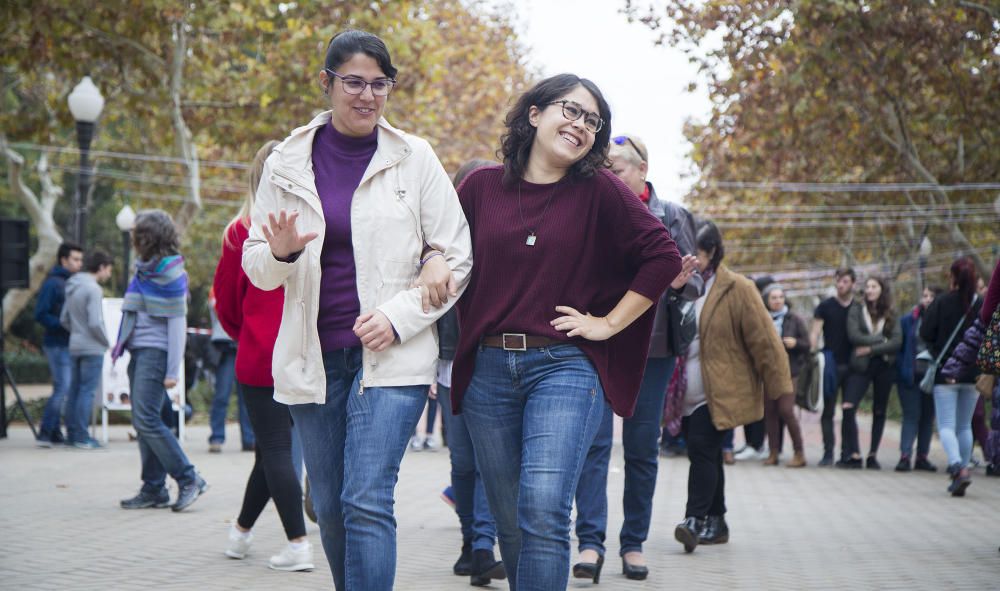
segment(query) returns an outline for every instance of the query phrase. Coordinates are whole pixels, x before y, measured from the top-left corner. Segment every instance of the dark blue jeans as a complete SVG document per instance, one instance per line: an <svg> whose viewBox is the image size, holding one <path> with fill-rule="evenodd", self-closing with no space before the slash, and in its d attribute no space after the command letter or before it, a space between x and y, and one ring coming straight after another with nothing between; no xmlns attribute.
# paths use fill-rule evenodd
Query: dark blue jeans
<svg viewBox="0 0 1000 591"><path fill-rule="evenodd" d="M427 399L428 385L359 388L362 358L360 347L323 353L327 385L325 405L303 404L289 406L294 421L300 431L314 508L321 528L321 536L337 589L392 590L396 560L396 523L393 516L393 495L401 460Z"/></svg>
<svg viewBox="0 0 1000 591"><path fill-rule="evenodd" d="M48 360L52 381L53 391L44 409L38 438L51 440L53 436L61 437L60 424L63 412L63 405L71 384L71 361L68 346L44 346L43 348Z"/></svg>
<svg viewBox="0 0 1000 591"><path fill-rule="evenodd" d="M236 388L242 446L246 448L253 447L256 442L243 396L242 387L236 382L235 371L236 347L228 344L218 344L214 342L209 345L220 347L222 354L215 372L215 383L214 394L210 414L210 423L211 433L209 439L210 443L225 443L225 424L228 412L230 396L234 387Z"/></svg>
<svg viewBox="0 0 1000 591"><path fill-rule="evenodd" d="M180 487L195 481L196 475L195 469L186 456L174 435L163 421L161 414L165 393L163 382L166 375L167 351L153 348L131 349L131 358L128 369L131 391L132 423L137 433L142 469L143 491L157 495L164 489L167 474L174 478Z"/></svg>
<svg viewBox="0 0 1000 591"><path fill-rule="evenodd" d="M648 358L633 416L624 420L622 437L625 465L625 488L623 498L624 519L620 533L620 555L634 551L640 551L648 535L658 467L658 447L666 389L674 368L675 358ZM579 550L592 549L603 555L605 551L604 543L607 526L607 473L612 443L613 413L608 409L585 461L576 493L577 511L576 533L579 543Z"/></svg>
<svg viewBox="0 0 1000 591"><path fill-rule="evenodd" d="M459 517L464 544L469 542L473 550L493 550L496 538L496 525L489 507L479 470L476 465L474 449L467 425L463 414L453 415L451 411L450 388L438 384L438 400L441 406L451 464L451 482L455 498L455 510Z"/></svg>
<svg viewBox="0 0 1000 591"><path fill-rule="evenodd" d="M501 552L513 591L566 589L568 579L570 548L570 518L574 494L585 457L608 407L596 370L582 351L574 345L565 344L519 352L482 347L478 350L474 372L463 402L463 411L474 446L489 503L496 521Z"/></svg>
<svg viewBox="0 0 1000 591"><path fill-rule="evenodd" d="M71 356L71 385L65 403L65 422L67 426L67 443L85 442L90 439L88 427L93 408L94 395L100 390L104 357L103 355Z"/></svg>
<svg viewBox="0 0 1000 591"><path fill-rule="evenodd" d="M932 437L935 415L934 396L926 395L914 384L906 384L897 381L897 391L902 409L903 415L900 442L900 451L902 456L912 456L915 439L917 444L917 456L924 458L928 455Z"/></svg>

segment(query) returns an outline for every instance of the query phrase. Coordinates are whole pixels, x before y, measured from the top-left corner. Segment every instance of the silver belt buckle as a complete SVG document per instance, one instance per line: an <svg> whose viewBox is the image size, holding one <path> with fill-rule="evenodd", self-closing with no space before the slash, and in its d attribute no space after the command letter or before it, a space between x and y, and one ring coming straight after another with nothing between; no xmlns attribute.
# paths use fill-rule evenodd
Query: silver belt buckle
<svg viewBox="0 0 1000 591"><path fill-rule="evenodd" d="M507 351L526 351L526 334L506 333L502 333L502 341L503 349ZM508 338L515 339L520 339L520 346L508 346Z"/></svg>

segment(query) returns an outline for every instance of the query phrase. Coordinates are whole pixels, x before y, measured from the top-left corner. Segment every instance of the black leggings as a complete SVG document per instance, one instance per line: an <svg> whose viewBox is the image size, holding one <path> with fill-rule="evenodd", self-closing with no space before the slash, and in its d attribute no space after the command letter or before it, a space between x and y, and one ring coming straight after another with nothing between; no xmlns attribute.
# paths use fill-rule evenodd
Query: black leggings
<svg viewBox="0 0 1000 591"><path fill-rule="evenodd" d="M704 404L682 420L682 427L687 444L687 450L690 463L688 481L688 497L685 517L721 516L726 512L724 488L725 484L722 451L722 445L725 432L715 429L707 404Z"/></svg>
<svg viewBox="0 0 1000 591"><path fill-rule="evenodd" d="M885 427L888 401L895 376L894 365L886 363L880 355L870 361L867 371L861 373L852 371L849 372L844 392L844 404L842 420L842 456L845 460L855 454L860 455L858 427L856 417L857 409L869 386L873 384L873 412L870 450L868 456L876 456Z"/></svg>
<svg viewBox="0 0 1000 591"><path fill-rule="evenodd" d="M288 540L306 536L303 514L302 495L301 487L293 466L291 451L291 418L287 406L273 401L274 388L241 385L249 418L256 438L255 462L247 483L241 512L237 520L238 525L245 529L251 529L269 500L273 499Z"/></svg>

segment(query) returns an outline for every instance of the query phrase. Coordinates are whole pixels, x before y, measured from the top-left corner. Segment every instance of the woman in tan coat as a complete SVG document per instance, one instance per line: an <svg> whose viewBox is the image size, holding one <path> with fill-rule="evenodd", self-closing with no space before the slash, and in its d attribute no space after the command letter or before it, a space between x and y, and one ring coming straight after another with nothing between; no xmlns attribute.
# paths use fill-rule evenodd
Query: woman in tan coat
<svg viewBox="0 0 1000 591"><path fill-rule="evenodd" d="M698 331L685 359L680 360L671 387L679 387L684 394L683 432L688 442L689 471L686 519L675 528L675 539L683 544L686 552L692 552L698 544L720 544L728 541L728 527L724 519L725 509L722 445L724 430L762 419L764 391L774 398L793 392L787 355L757 289L751 281L734 273L721 263L724 253L721 234L715 224L706 221L700 227L696 238L698 269L705 281L704 295L695 303Z"/></svg>

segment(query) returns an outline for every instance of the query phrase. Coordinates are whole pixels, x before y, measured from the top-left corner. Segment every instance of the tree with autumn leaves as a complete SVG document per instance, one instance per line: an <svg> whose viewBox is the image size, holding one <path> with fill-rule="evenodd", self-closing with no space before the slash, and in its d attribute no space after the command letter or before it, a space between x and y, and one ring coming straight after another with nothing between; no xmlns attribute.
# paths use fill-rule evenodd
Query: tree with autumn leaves
<svg viewBox="0 0 1000 591"><path fill-rule="evenodd" d="M73 121L65 106L68 92L83 75L90 75L107 99L93 150L146 156L145 158L97 154L92 208L106 210L94 216L87 242L117 253L118 239L111 224L100 225L127 200L134 208L160 207L172 213L184 231L184 250L193 287L210 285L220 245L222 229L237 210L246 189L246 172L239 164L248 162L261 143L281 138L325 107L318 81L327 42L336 32L348 28L366 29L384 37L400 70L399 81L385 112L394 126L429 139L447 169L454 170L469 157L493 157L511 97L516 97L531 80L521 47L505 13L478 0L333 1L278 4L267 0L122 0L80 4L71 0L15 0L3 6L1 140L33 161L46 154L50 170L61 177L71 195L77 156L72 153L45 153L38 146L74 147ZM0 188L0 211L18 214L13 189Z"/></svg>
<svg viewBox="0 0 1000 591"><path fill-rule="evenodd" d="M950 0L676 0L669 3L625 0L625 13L662 33L659 41L684 48L699 66L713 106L707 121L689 123L684 132L692 147L695 181L688 199L693 208L722 222L735 262L748 269L875 263L884 274L912 276L922 238L931 238L935 251L929 269L945 266L958 254L972 255L982 273L989 274L996 253L1000 171L1000 10L996 4ZM861 192L846 185L881 184L886 191ZM839 183L836 188L786 183ZM975 188L980 183L992 184L989 190Z"/></svg>

